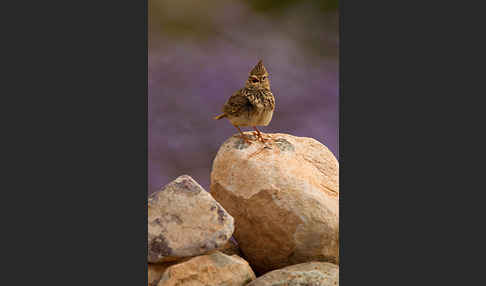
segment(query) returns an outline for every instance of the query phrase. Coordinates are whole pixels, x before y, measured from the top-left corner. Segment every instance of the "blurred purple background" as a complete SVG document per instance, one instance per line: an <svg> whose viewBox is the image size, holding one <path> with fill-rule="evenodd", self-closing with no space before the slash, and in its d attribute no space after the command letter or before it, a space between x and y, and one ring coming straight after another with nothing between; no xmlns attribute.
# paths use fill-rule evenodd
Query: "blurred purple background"
<svg viewBox="0 0 486 286"><path fill-rule="evenodd" d="M336 1L225 1L221 0L203 1L149 0L149 53L148 114L149 194L182 174L190 175L209 191L209 184L212 162L221 144L238 131L225 119L216 121L211 118L220 113L222 106L231 94L243 86L250 70L261 58L269 72L272 90L276 100L276 108L272 122L260 130L270 133L279 132L314 138L324 144L338 157L338 119L339 115L338 64L338 13Z"/></svg>

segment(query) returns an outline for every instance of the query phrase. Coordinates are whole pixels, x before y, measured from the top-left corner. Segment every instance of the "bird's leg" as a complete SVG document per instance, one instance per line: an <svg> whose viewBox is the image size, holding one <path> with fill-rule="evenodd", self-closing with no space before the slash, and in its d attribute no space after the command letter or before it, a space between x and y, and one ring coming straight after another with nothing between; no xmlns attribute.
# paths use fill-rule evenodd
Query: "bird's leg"
<svg viewBox="0 0 486 286"><path fill-rule="evenodd" d="M265 143L265 139L263 138L262 133L258 130L256 126L254 126L252 127L256 130L256 134L260 140L264 143Z"/></svg>
<svg viewBox="0 0 486 286"><path fill-rule="evenodd" d="M241 137L246 143L251 144L251 141L248 139L237 125L234 125L239 131L241 135Z"/></svg>

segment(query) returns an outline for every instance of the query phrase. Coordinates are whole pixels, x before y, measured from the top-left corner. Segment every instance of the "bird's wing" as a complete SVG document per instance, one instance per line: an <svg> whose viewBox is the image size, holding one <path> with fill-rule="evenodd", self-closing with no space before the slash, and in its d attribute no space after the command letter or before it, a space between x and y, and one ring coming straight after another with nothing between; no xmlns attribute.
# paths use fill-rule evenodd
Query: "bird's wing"
<svg viewBox="0 0 486 286"><path fill-rule="evenodd" d="M228 100L223 107L223 112L228 115L235 116L237 116L248 110L248 109L251 105L251 104L247 95L242 92L242 90L238 90L240 91L235 92Z"/></svg>

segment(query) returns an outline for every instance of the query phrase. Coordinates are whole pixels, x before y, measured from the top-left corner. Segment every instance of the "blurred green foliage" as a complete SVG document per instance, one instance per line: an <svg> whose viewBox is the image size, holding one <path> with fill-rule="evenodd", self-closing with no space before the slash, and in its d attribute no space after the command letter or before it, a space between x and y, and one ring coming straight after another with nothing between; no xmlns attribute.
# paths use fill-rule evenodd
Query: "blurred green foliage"
<svg viewBox="0 0 486 286"><path fill-rule="evenodd" d="M338 9L338 0L242 0L246 2L255 10L263 12L267 12L285 9L295 4L307 2L312 5L323 11L326 11Z"/></svg>
<svg viewBox="0 0 486 286"><path fill-rule="evenodd" d="M292 11L296 7L305 7L315 13L337 12L338 8L338 0L229 0L211 0L207 1L187 0L148 0L149 24L151 30L163 30L169 33L193 34L195 36L204 36L211 35L217 28L218 23L215 23L215 18L219 17L220 7L232 2L235 3L241 3L256 12L271 14L273 16L288 15L288 11ZM305 15L300 10L299 13ZM306 17L304 16L304 22Z"/></svg>
<svg viewBox="0 0 486 286"><path fill-rule="evenodd" d="M149 28L149 46L153 48L163 47L168 38L176 39L180 41L196 41L200 44L205 43L209 46L216 40L227 45L257 47L271 44L263 39L280 39L284 41L293 41L307 51L313 54L337 57L338 21L338 0L210 0L206 1L192 0L148 0Z"/></svg>

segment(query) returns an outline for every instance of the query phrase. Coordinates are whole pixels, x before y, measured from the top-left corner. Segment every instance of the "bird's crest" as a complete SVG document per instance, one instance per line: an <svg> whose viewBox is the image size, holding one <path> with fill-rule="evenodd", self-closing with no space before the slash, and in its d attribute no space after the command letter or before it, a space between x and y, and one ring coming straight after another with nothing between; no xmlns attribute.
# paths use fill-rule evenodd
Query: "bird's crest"
<svg viewBox="0 0 486 286"><path fill-rule="evenodd" d="M260 60L255 67L251 70L250 75L263 75L268 74L268 73L264 66L262 62L262 60Z"/></svg>

